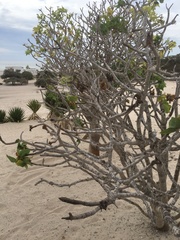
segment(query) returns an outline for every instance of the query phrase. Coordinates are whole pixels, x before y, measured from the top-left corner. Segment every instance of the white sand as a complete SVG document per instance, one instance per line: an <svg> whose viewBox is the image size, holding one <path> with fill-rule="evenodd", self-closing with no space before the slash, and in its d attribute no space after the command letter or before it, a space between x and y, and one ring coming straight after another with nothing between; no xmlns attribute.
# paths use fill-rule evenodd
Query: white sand
<svg viewBox="0 0 180 240"><path fill-rule="evenodd" d="M53 187L44 183L36 186L34 185L41 177L61 183L67 183L75 178L81 178L82 174L77 170L72 170L65 168L53 168L31 167L27 170L18 167L7 160L6 155L14 155L15 151L15 146L6 146L0 143L1 160L0 169L0 240L94 240L138 240L142 239L147 240L152 240L156 239L161 240L167 239L171 240L178 239L167 233L160 233L153 229L148 220L134 207L121 201L118 202L118 209L114 206L110 206L107 211L103 211L87 219L75 221L67 221L60 218L67 216L69 212L76 214L86 210L80 206L74 206L61 202L58 198L64 196L84 200L95 200L100 199L104 195L98 185L93 184L91 185L86 183L70 188L61 188ZM29 100L36 99L42 101L40 91L31 83L26 86L10 86L0 85L0 109L4 109L8 111L8 109L16 105L25 109L27 118L30 115L31 111L27 109L26 105ZM12 141L18 138L21 132L25 130L26 139L32 140L37 138L42 139L45 133L40 128L38 131L28 132L28 126L37 123L34 121L26 121L19 123L10 123L0 124L0 135L7 141ZM37 112L42 118L46 118L48 111L44 106ZM168 83L168 92L174 93L173 83Z"/></svg>

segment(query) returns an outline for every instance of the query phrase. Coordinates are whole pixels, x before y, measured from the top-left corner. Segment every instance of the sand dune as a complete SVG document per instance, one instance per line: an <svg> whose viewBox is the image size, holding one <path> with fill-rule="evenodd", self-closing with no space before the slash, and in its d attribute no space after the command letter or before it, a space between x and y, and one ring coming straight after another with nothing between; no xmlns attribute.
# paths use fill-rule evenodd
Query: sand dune
<svg viewBox="0 0 180 240"><path fill-rule="evenodd" d="M142 239L147 240L152 240L156 239L161 240L167 239L172 240L177 239L170 234L158 232L152 228L148 220L135 208L130 205L120 201L118 203L118 209L114 206L110 206L107 211L103 211L90 218L76 221L66 221L62 219L70 212L75 213L80 213L88 209L83 207L71 206L67 204L60 202L58 198L63 196L86 200L100 198L104 195L101 189L95 184L91 184L84 183L74 187L68 188L58 188L50 186L44 183L35 186L35 184L41 177L61 183L65 183L71 181L75 178L81 178L82 174L78 170L63 168L52 168L32 167L27 170L18 167L7 160L6 154L13 155L15 152L15 146L8 146L0 143L1 161L0 170L0 240L97 240L138 240ZM32 82L26 86L10 86L0 85L0 109L8 110L11 106L19 106L25 109L27 118L31 112L26 107L28 100L35 99L41 100L41 94ZM25 121L21 123L6 123L0 125L0 135L7 141L18 139L22 131L28 140L41 139L46 134L43 130L28 132L28 126L36 123L36 121ZM43 105L38 113L42 118L46 118L48 111ZM174 92L173 83L169 83L167 91Z"/></svg>

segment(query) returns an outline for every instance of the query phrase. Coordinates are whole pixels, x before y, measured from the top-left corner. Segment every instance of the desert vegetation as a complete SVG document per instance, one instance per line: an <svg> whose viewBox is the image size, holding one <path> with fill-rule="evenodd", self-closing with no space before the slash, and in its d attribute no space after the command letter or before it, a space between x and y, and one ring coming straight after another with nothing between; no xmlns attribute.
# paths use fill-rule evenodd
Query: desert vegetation
<svg viewBox="0 0 180 240"><path fill-rule="evenodd" d="M34 99L33 99L31 100L27 103L27 107L32 110L33 114L32 112L31 116L27 119L32 120L40 119L40 118L37 113L37 112L40 108L41 106L41 104L38 100Z"/></svg>
<svg viewBox="0 0 180 240"><path fill-rule="evenodd" d="M169 72L176 72L180 74L180 54L175 55L166 57L163 59L162 60L162 68L168 71Z"/></svg>
<svg viewBox="0 0 180 240"><path fill-rule="evenodd" d="M83 196L76 199L60 196L61 201L70 204L89 206L91 210L86 210L77 214L70 213L62 218L66 220L75 220L89 217L103 210L107 210L108 206L120 200L125 201L137 208L153 225L157 229L164 231L171 230L175 236L180 236L180 187L179 183L180 165L180 141L180 116L179 111L180 77L175 71L168 71L162 68L162 59L166 58L176 43L172 40L164 39L166 29L176 22L177 16L171 16L171 6L167 6L167 18L157 14L156 9L163 1L153 0L135 1L121 0L117 1L109 0L102 0L101 5L94 3L88 6L88 13L75 14L62 7L57 9L47 8L45 14L41 9L38 15L38 24L33 30L34 40L25 45L27 54L31 54L35 59L43 64L44 68L53 73L53 82L46 88L51 96L48 106L51 110L63 114L63 118L78 123L71 129L65 129L60 125L53 125L45 122L30 126L30 132L41 126L47 133L47 139L41 142L31 142L22 138L18 141L16 156L8 156L10 161L22 167L34 166L57 167L64 167L78 169L84 173L84 178L70 182L66 179L66 187L86 182L90 184L97 183L103 190L105 198L94 200L84 201ZM175 81L175 87L173 95L165 91L166 79ZM176 154L176 164L173 170L169 157L172 152ZM41 179L37 184L44 182L61 187L65 186L46 179ZM41 157L42 163L36 162L35 156ZM60 76L66 77L60 82ZM84 144L89 148L83 148Z"/></svg>
<svg viewBox="0 0 180 240"><path fill-rule="evenodd" d="M4 123L6 120L6 111L4 110L0 110L0 123Z"/></svg>
<svg viewBox="0 0 180 240"><path fill-rule="evenodd" d="M20 85L24 85L28 84L28 80L32 80L33 78L33 77L32 73L27 71L23 71L22 73L19 71L14 71L14 69L5 69L3 73L3 75L1 75L1 77L4 81L5 84Z"/></svg>
<svg viewBox="0 0 180 240"><path fill-rule="evenodd" d="M23 121L25 117L25 113L23 109L20 107L13 107L9 109L8 114L7 120L11 122L21 122Z"/></svg>
<svg viewBox="0 0 180 240"><path fill-rule="evenodd" d="M13 107L9 109L7 114L5 110L0 110L0 123L13 122L21 122L23 121L25 117L25 113L23 109L20 107Z"/></svg>
<svg viewBox="0 0 180 240"><path fill-rule="evenodd" d="M52 71L42 70L40 72L39 70L36 76L35 86L44 88L51 84L56 83L54 80L54 76L55 77L53 72Z"/></svg>
<svg viewBox="0 0 180 240"><path fill-rule="evenodd" d="M21 121L25 120L25 112L23 108L14 106L16 107L11 107L8 111L7 113L6 110L0 110L0 123L13 122L23 122ZM28 119L29 120L39 120L40 118L37 114L37 112L41 106L41 104L38 100L34 99L30 100L29 101L27 104L27 107L32 110L32 113Z"/></svg>

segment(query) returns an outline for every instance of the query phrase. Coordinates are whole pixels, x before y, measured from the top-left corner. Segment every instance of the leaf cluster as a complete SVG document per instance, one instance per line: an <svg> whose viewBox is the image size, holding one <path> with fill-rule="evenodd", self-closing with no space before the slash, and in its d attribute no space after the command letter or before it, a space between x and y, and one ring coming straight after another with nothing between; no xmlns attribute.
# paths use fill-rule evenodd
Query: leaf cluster
<svg viewBox="0 0 180 240"><path fill-rule="evenodd" d="M114 16L109 18L105 15L104 16L100 18L100 32L104 35L108 34L110 31L117 32L127 33L128 29L127 28L127 21L125 21L122 17L118 16Z"/></svg>
<svg viewBox="0 0 180 240"><path fill-rule="evenodd" d="M33 112L34 113L35 113L40 109L41 105L41 104L38 100L34 99L30 100L27 104L27 105Z"/></svg>
<svg viewBox="0 0 180 240"><path fill-rule="evenodd" d="M45 103L47 107L51 109L51 111L55 113L56 116L64 114L70 109L76 109L78 97L76 95L72 95L68 93L61 93L53 91L54 90L50 88L45 92L44 99Z"/></svg>
<svg viewBox="0 0 180 240"><path fill-rule="evenodd" d="M16 164L18 166L28 168L28 165L32 165L31 162L30 158L28 156L30 152L30 150L27 146L23 141L18 141L17 149L16 153L16 157L14 157L7 155L7 157L11 162Z"/></svg>

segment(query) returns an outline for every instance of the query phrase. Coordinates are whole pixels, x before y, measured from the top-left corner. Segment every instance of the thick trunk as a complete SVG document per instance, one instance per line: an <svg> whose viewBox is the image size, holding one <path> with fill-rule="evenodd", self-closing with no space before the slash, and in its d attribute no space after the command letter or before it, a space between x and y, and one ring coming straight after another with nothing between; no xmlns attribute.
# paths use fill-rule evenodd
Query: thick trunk
<svg viewBox="0 0 180 240"><path fill-rule="evenodd" d="M100 154L99 150L99 146L98 146L100 138L100 134L96 133L91 133L90 136L89 152L90 153L95 154L93 155L99 156Z"/></svg>
<svg viewBox="0 0 180 240"><path fill-rule="evenodd" d="M166 204L168 201L168 197L166 193L167 191L167 173L166 169L168 168L168 153L164 153L166 154L159 154L159 158L156 159L159 161L159 164L157 164L157 168L158 178L157 189L163 193L165 194L160 194L156 199ZM154 218L155 226L156 228L162 231L168 231L169 227L167 222L164 219L163 209L158 206L152 204L151 206L154 214ZM163 148L162 151L160 152L163 152Z"/></svg>
<svg viewBox="0 0 180 240"><path fill-rule="evenodd" d="M89 136L90 138L89 149L89 153L91 153L97 156L101 155L100 154L99 147L100 134L95 132L93 134L92 132ZM92 131L98 128L98 125L96 121L92 121L91 123L90 121L90 127Z"/></svg>
<svg viewBox="0 0 180 240"><path fill-rule="evenodd" d="M161 231L168 231L169 229L168 223L165 222L163 212L161 208L160 207L153 204L151 204L151 207L153 211L154 217L154 223L156 228Z"/></svg>

